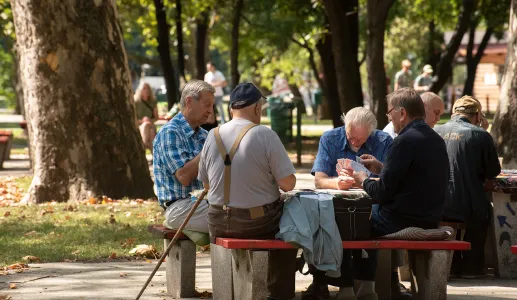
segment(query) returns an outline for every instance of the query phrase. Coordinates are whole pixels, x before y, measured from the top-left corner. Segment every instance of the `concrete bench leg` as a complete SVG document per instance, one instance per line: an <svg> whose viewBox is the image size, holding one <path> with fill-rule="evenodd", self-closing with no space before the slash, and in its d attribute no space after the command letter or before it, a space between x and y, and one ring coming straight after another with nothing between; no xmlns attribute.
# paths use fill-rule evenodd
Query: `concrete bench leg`
<svg viewBox="0 0 517 300"><path fill-rule="evenodd" d="M219 246L215 244L211 244L210 251L211 256L212 278L212 285L213 299L222 300L233 300L233 281L232 258L232 250Z"/></svg>
<svg viewBox="0 0 517 300"><path fill-rule="evenodd" d="M411 288L414 300L447 300L447 276L444 275L448 273L448 259L452 251L442 250L435 250L433 251L410 251L409 256L411 268Z"/></svg>
<svg viewBox="0 0 517 300"><path fill-rule="evenodd" d="M263 300L267 298L267 287L268 265L268 251L256 251L236 249L232 251L233 286L234 299L243 300Z"/></svg>
<svg viewBox="0 0 517 300"><path fill-rule="evenodd" d="M175 298L190 297L196 296L195 283L196 259L196 248L194 243L190 240L178 240L174 246L171 249L165 263L166 265L167 292ZM164 239L164 246L166 249L172 239Z"/></svg>
<svg viewBox="0 0 517 300"><path fill-rule="evenodd" d="M379 300L391 300L391 268L392 270L391 261L391 250L379 250L378 252L376 276L375 287L376 292Z"/></svg>

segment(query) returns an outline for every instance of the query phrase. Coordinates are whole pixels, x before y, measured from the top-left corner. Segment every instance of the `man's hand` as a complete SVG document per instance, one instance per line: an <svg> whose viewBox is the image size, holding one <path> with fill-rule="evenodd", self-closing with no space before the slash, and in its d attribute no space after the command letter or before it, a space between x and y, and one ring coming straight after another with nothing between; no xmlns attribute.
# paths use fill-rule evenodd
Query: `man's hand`
<svg viewBox="0 0 517 300"><path fill-rule="evenodd" d="M353 177L354 179L357 184L362 185L362 182L369 177L368 176L365 171L361 171L359 172L353 172Z"/></svg>
<svg viewBox="0 0 517 300"><path fill-rule="evenodd" d="M481 127L486 130L488 130L489 124L488 120L484 118L481 118L480 127Z"/></svg>
<svg viewBox="0 0 517 300"><path fill-rule="evenodd" d="M362 162L367 169L371 172L375 174L380 174L381 171L384 165L373 156L368 154L365 154L361 156Z"/></svg>
<svg viewBox="0 0 517 300"><path fill-rule="evenodd" d="M338 190L347 190L351 188L355 182L354 178L346 175L344 176L339 176L337 179L336 177L337 183L336 185Z"/></svg>

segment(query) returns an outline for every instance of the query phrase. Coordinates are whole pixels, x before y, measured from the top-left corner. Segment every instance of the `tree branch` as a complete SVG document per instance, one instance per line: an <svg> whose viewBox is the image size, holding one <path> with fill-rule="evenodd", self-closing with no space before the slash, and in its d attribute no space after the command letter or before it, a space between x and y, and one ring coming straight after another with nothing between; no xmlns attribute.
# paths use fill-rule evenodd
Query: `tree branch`
<svg viewBox="0 0 517 300"><path fill-rule="evenodd" d="M494 31L494 28L490 27L488 27L487 30L486 30L482 40L477 49L476 54L474 58L474 62L477 64L479 63L482 57L490 39Z"/></svg>

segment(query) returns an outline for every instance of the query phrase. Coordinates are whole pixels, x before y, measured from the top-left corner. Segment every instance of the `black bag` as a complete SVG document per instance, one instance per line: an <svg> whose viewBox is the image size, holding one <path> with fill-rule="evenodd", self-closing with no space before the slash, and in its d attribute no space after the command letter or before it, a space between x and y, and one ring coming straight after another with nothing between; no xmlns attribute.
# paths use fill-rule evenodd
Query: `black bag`
<svg viewBox="0 0 517 300"><path fill-rule="evenodd" d="M372 207L372 199L368 197L354 198L335 197L333 200L336 223L341 236L341 241L362 240L367 240L371 239L371 224L370 219Z"/></svg>

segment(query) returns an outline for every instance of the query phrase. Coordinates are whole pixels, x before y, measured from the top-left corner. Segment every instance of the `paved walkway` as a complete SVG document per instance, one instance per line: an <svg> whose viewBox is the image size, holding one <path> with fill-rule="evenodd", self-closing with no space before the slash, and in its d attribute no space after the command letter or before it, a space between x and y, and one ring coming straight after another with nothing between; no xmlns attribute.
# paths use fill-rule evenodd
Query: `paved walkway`
<svg viewBox="0 0 517 300"><path fill-rule="evenodd" d="M121 262L99 263L63 263L31 264L31 270L13 275L0 276L0 296L11 296L13 300L42 300L65 299L69 300L90 299L134 299L158 261L154 260L150 263L142 262ZM448 300L490 300L517 299L517 280L501 280L488 277L482 280L455 280L450 282L448 286ZM197 261L196 286L199 292L212 290L210 261L209 254L198 254ZM141 299L171 299L166 293L165 266L161 267ZM312 278L297 273L296 281L297 299L300 299L300 293L307 288ZM8 289L9 283L16 283L17 289ZM331 291L337 291L333 287Z"/></svg>

